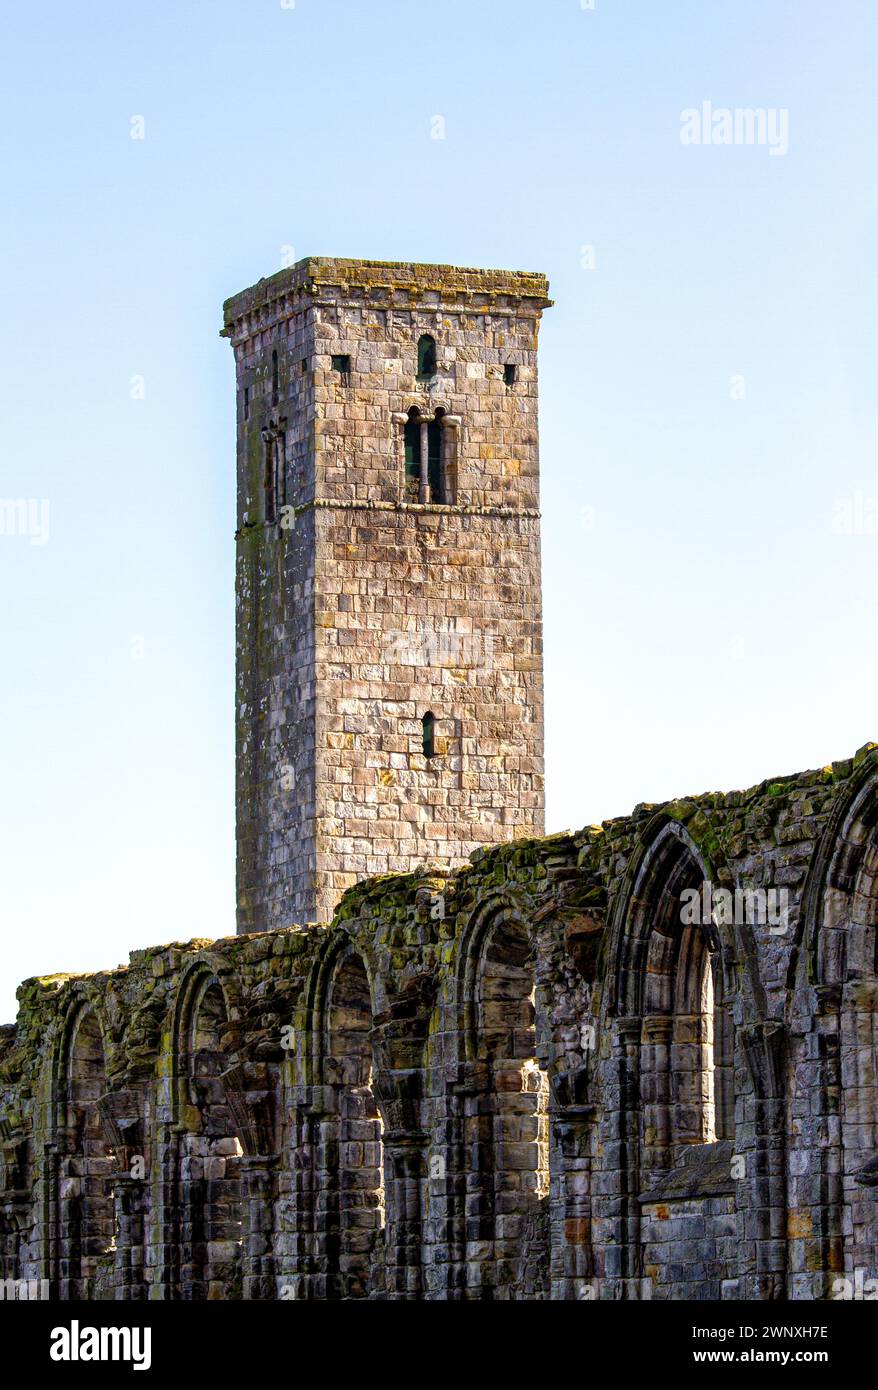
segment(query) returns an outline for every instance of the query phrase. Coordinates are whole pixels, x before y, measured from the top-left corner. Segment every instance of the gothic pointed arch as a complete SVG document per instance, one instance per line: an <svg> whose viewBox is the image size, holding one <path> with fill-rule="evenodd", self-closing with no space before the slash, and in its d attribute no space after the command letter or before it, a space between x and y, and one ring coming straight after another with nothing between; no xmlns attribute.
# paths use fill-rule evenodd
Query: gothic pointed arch
<svg viewBox="0 0 878 1390"><path fill-rule="evenodd" d="M244 1291L242 1164L246 1126L228 1079L238 1060L237 1029L228 992L233 984L208 958L196 961L183 978L175 1005L173 1022L176 1108L179 1126L175 1158L176 1217L179 1234L178 1267L174 1272L177 1296L189 1301L240 1300Z"/></svg>
<svg viewBox="0 0 878 1390"><path fill-rule="evenodd" d="M549 1197L549 1094L545 1008L537 993L536 937L522 910L506 896L492 894L475 912L463 931L459 947L456 980L460 1064L455 1089L454 1141L450 1152L459 1191L468 1195L452 1209L450 1225L464 1281L472 1296L491 1298L547 1298L550 1252Z"/></svg>
<svg viewBox="0 0 878 1390"><path fill-rule="evenodd" d="M119 1165L103 1124L102 1102L108 1090L104 1034L92 1001L75 990L64 1022L56 1057L54 1096L56 1100L58 1126L65 1142L60 1156L56 1199L60 1242L68 1257L58 1267L58 1291L61 1299L113 1299L117 1231L112 1182Z"/></svg>
<svg viewBox="0 0 878 1390"><path fill-rule="evenodd" d="M313 1180L317 1201L312 1215L314 1264L318 1273L308 1291L312 1297L336 1299L365 1298L376 1283L383 1252L386 1212L383 1132L384 1126L379 1104L373 1041L374 1014L373 979L364 955L343 931L331 936L313 969L306 994L309 1030L307 1074L313 1086L307 1129L315 1162Z"/></svg>
<svg viewBox="0 0 878 1390"><path fill-rule="evenodd" d="M645 1130L650 1140L643 1154L648 1169L672 1166L674 1145L732 1137L734 1125L734 1060L730 1001L739 988L737 927L713 910L713 889L721 887L716 867L679 819L662 812L647 824L612 912L608 940L606 1013L611 1017L639 1022L643 1053L642 1094L654 1097L661 1110L655 1126L646 1118Z"/></svg>
<svg viewBox="0 0 878 1390"><path fill-rule="evenodd" d="M878 968L878 782L878 749L868 751L859 767L837 795L812 859L803 895L796 942L787 979L789 1000L793 1002L797 986L842 987L846 980L873 976Z"/></svg>
<svg viewBox="0 0 878 1390"><path fill-rule="evenodd" d="M878 1166L878 1117L873 1100L878 1088L878 749L869 747L836 796L810 865L787 980L787 1017L790 1035L788 1126L790 1141L787 1202L790 1213L791 1259L799 1297L832 1297L833 1281L842 1271L848 1249L854 1261L864 1259L874 1240L874 1174Z"/></svg>

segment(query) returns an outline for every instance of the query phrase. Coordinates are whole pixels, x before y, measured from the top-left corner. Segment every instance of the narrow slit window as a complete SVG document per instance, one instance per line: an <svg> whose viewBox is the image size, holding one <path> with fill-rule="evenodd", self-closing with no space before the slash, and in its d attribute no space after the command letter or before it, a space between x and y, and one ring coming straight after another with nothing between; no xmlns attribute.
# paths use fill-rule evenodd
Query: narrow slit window
<svg viewBox="0 0 878 1390"><path fill-rule="evenodd" d="M418 378L429 378L435 375L437 371L436 341L431 335L422 335L418 342Z"/></svg>
<svg viewBox="0 0 878 1390"><path fill-rule="evenodd" d="M264 442L264 519L267 524L273 524L277 519L278 483L278 441L272 432L266 431L263 436Z"/></svg>
<svg viewBox="0 0 878 1390"><path fill-rule="evenodd" d="M517 378L517 368L516 364L510 363L504 364L504 382L507 387L515 385Z"/></svg>
<svg viewBox="0 0 878 1390"><path fill-rule="evenodd" d="M426 712L422 719L422 744L424 757L429 759L435 756L435 718L432 712Z"/></svg>
<svg viewBox="0 0 878 1390"><path fill-rule="evenodd" d="M278 354L275 349L272 353L272 404L277 406L279 398L279 369Z"/></svg>
<svg viewBox="0 0 878 1390"><path fill-rule="evenodd" d="M250 411L250 391L249 387L245 387L243 393L243 417L245 421L249 421Z"/></svg>

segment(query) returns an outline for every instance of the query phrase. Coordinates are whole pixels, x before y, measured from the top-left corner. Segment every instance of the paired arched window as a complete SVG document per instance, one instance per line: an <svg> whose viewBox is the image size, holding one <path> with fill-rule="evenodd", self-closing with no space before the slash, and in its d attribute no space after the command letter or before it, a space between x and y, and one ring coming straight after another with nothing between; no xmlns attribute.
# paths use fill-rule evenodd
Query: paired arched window
<svg viewBox="0 0 878 1390"><path fill-rule="evenodd" d="M438 408L432 416L423 417L418 407L414 406L409 410L404 427L405 484L404 501L445 505L454 502L453 435L443 410Z"/></svg>

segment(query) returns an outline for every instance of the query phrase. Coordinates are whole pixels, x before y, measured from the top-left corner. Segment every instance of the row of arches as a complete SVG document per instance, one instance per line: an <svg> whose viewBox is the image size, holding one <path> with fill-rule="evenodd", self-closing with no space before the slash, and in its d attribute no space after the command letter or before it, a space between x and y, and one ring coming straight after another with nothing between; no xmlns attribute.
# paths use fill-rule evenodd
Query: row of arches
<svg viewBox="0 0 878 1390"><path fill-rule="evenodd" d="M51 1130L59 1146L47 1189L49 1271L61 1298L144 1297L151 1263L163 1297L191 1299L270 1297L357 1299L368 1297L520 1298L579 1297L595 1285L617 1296L687 1297L687 1260L665 1249L670 1215L696 1229L710 1297L728 1282L749 1297L827 1297L834 1276L878 1262L875 1192L878 1164L878 773L868 764L851 781L812 857L807 885L782 935L762 921L683 913L682 903L733 881L713 835L696 840L682 817L659 813L643 829L607 918L557 918L504 887L488 892L461 929L447 971L403 971L390 995L376 935L357 924L323 935L299 987L295 1047L251 1054L237 976L225 956L205 954L191 964L173 997L170 1053L153 1077L122 1090L109 1082L100 1006L74 989L58 1049ZM773 989L763 964L773 950L788 972Z"/></svg>
<svg viewBox="0 0 878 1390"><path fill-rule="evenodd" d="M155 1194L174 1209L168 1230L174 1255L165 1272L166 1291L172 1296L199 1299L241 1296L241 1158L244 1152L238 1121L229 1103L224 1077L228 1064L228 1010L222 986L213 974L200 972L183 992L193 996L171 1083L178 1091L179 1134L173 1148L176 1169L172 1203L153 1169L153 1137L147 1130L149 1093L132 1093L110 1088L103 1033L93 1004L76 998L57 1058L53 1100L53 1128L60 1140L55 1173L48 1175L54 1229L48 1231L49 1271L60 1298L96 1300L145 1296L145 1213Z"/></svg>
<svg viewBox="0 0 878 1390"><path fill-rule="evenodd" d="M487 1297L507 1286L526 1246L533 1287L547 1274L548 1079L537 1058L532 948L524 924L510 917L490 923L466 974L474 1001L466 1016L466 1046L450 1143L431 1157L423 1131L425 1097L418 1068L399 1067L393 1019L385 1039L366 960L345 937L331 943L314 973L309 996L309 1055L302 1059L298 1086L284 1086L278 1064L262 1097L272 1114L253 1115L259 1104L242 1075L242 1058L225 979L205 966L196 967L183 982L175 1009L170 1123L150 1126L148 1092L124 1093L111 1089L98 1011L83 998L73 1004L59 1056L54 1125L62 1139L53 1186L54 1228L49 1234L57 1292L63 1298L146 1297L145 1246L158 1229L167 1258L161 1273L162 1297L196 1300L273 1296L288 1270L288 1297L356 1299L376 1294L383 1282L400 1293L421 1296L420 1249L427 1223L442 1211L456 1253L454 1278L473 1296ZM272 1253L283 1226L293 1227L278 1267ZM288 1180L276 1181L284 1151L295 1153Z"/></svg>
<svg viewBox="0 0 878 1390"><path fill-rule="evenodd" d="M313 1050L309 1070L315 1114L303 1117L299 1146L318 1155L317 1171L310 1173L323 1204L318 1210L315 1273L301 1278L295 1292L304 1297L424 1296L423 1246L436 1239L444 1249L440 1290L446 1297L511 1297L526 1284L535 1297L548 1293L548 1076L537 1058L534 949L526 924L514 914L492 913L471 935L456 990L465 999L448 1091L442 1098L426 1094L424 1043L434 998L402 1000L396 1013L383 1007L364 960L352 944L330 944L308 999ZM436 1143L432 1113L438 1102L444 1114L441 1142Z"/></svg>
<svg viewBox="0 0 878 1390"><path fill-rule="evenodd" d="M645 829L604 934L597 1009L612 1040L621 1083L619 1111L605 1118L604 1132L621 1143L622 1160L615 1180L624 1221L607 1239L624 1296L659 1296L694 1297L683 1262L670 1264L660 1227L700 1195L709 1218L700 1256L714 1275L709 1296L719 1298L727 1282L741 1297L813 1299L837 1296L838 1277L878 1268L878 829L878 771L870 756L841 790L811 856L802 896L770 922L748 909L691 920L679 911L683 898L704 900L734 881L713 834L709 858L677 819L659 813Z"/></svg>

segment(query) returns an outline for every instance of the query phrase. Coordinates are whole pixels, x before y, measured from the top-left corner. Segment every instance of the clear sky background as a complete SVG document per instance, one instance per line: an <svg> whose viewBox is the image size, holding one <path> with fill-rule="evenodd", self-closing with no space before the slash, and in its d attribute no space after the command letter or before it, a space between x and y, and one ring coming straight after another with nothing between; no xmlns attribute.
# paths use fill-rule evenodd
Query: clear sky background
<svg viewBox="0 0 878 1390"><path fill-rule="evenodd" d="M740 787L847 756L878 733L875 700L878 421L875 383L878 5L872 0L596 0L592 10L575 0L438 0L430 7L385 0L165 0L119 5L46 1L8 11L0 62L3 281L1 498L48 499L49 536L0 535L3 749L0 783L0 1020L13 1018L16 982L33 974L116 966L133 947L234 932L233 676L234 386L232 351L218 336L223 301L296 253L442 262L546 271L555 301L540 334L549 830L582 826L676 794ZM682 145L681 112L704 103L787 111L790 149Z"/></svg>

